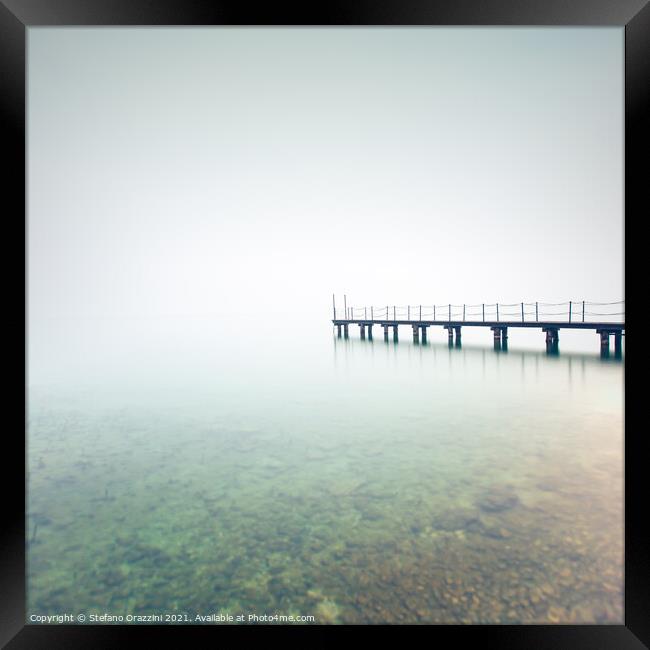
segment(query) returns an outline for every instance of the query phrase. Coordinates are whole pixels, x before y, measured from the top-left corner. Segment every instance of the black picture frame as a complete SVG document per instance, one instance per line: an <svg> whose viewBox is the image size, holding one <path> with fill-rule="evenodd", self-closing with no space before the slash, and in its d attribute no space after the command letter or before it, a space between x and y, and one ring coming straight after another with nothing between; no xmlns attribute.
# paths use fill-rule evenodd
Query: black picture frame
<svg viewBox="0 0 650 650"><path fill-rule="evenodd" d="M18 289L20 261L7 262L4 276L9 292L9 304L24 305L4 317L11 327L4 347L24 384L10 375L9 396L14 413L25 403L26 299L25 102L26 76L26 30L33 26L208 25L434 25L619 26L625 29L625 210L626 278L634 244L629 236L630 225L641 220L647 184L650 119L650 6L646 0L454 0L432 2L425 0L387 0L359 3L341 1L292 8L274 3L259 4L195 0L0 0L0 96L2 143L5 252L16 250L23 255L23 285ZM426 626L420 630L436 641L440 635L453 635L455 643L467 642L497 648L617 648L642 648L650 644L649 569L650 543L645 530L643 430L625 430L625 625ZM25 438L14 433L26 427L24 415L5 435L3 519L1 531L0 644L8 648L111 648L150 640L155 634L172 643L191 634L208 635L211 643L219 642L225 633L225 627L49 626L25 625L25 530L24 526ZM630 398L628 339L626 335L626 423L640 406ZM315 627L291 627L291 635L312 636ZM632 326L632 356L636 355L635 334ZM271 628L265 627L253 631L267 633ZM15 341L24 340L22 352Z"/></svg>

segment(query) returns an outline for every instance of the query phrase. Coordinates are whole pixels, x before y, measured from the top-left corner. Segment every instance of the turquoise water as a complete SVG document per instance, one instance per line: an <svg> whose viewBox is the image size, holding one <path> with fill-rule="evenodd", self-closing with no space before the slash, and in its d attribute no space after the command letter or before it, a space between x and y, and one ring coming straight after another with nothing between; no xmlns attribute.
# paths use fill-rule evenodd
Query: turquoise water
<svg viewBox="0 0 650 650"><path fill-rule="evenodd" d="M558 357L546 357L539 332L533 344L519 346L512 336L508 352L494 352L490 336L449 349L443 332L424 346L409 342L360 341L355 330L349 340L335 338L327 325L302 334L208 337L210 353L191 353L189 347L170 346L165 355L153 344L139 354L114 358L75 378L33 382L29 394L27 522L28 574L28 615L82 614L89 615L178 615L178 622L203 622L196 615L265 616L311 616L316 623L623 623L623 363L599 358L595 334L583 351L562 350Z"/></svg>

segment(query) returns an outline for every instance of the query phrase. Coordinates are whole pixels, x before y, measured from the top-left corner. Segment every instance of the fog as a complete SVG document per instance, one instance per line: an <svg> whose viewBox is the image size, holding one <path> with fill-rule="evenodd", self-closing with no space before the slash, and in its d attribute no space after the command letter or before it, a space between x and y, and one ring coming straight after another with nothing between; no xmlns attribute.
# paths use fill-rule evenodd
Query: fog
<svg viewBox="0 0 650 650"><path fill-rule="evenodd" d="M28 33L28 342L29 384L79 380L132 367L155 369L165 354L181 355L188 366L228 357L233 367L282 335L330 342L332 293L354 305L387 305L623 299L623 28L227 28L149 29L29 28ZM233 341L231 346L212 348L216 339ZM244 351L243 339L260 345Z"/></svg>

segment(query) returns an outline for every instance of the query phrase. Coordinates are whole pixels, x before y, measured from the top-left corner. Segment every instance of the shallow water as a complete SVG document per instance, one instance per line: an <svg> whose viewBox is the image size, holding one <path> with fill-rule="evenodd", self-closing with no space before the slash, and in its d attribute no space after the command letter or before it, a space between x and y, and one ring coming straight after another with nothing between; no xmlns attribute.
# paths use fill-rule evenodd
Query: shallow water
<svg viewBox="0 0 650 650"><path fill-rule="evenodd" d="M215 343L213 355L193 356L177 351L176 358L122 362L84 382L44 382L30 387L28 442L28 614L181 614L181 622L196 622L195 615L311 615L317 623L623 623L623 363L598 359L597 349L548 357L540 344L495 353L488 341L448 349L442 335L427 345L373 341L335 339L328 328L300 339L261 337L247 344L232 336Z"/></svg>

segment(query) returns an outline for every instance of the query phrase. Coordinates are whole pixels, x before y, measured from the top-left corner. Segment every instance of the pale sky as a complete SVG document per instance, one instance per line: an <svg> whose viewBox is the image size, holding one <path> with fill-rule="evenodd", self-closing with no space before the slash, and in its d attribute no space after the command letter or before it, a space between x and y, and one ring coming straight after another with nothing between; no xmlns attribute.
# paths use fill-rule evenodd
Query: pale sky
<svg viewBox="0 0 650 650"><path fill-rule="evenodd" d="M95 319L116 322L134 318L177 317L216 318L220 328L235 314L281 314L289 308L306 323L330 317L332 292L358 305L586 300L607 301L623 299L623 28L422 28L29 28L28 33L28 294L30 346L44 353L55 332Z"/></svg>

